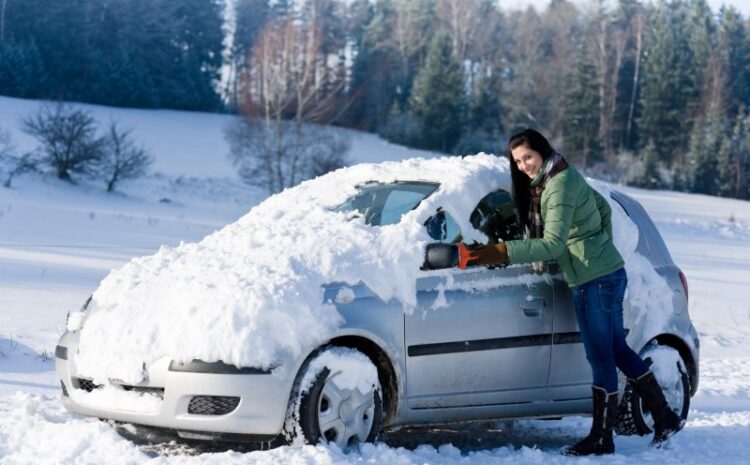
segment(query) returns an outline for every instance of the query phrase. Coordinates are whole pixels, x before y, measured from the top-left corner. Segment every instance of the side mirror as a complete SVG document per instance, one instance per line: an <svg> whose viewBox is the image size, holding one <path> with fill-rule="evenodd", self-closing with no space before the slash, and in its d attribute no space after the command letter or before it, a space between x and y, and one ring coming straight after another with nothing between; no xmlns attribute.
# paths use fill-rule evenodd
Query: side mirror
<svg viewBox="0 0 750 465"><path fill-rule="evenodd" d="M433 270L451 268L458 266L458 247L454 244L449 244L435 243L426 245L425 260L421 268L423 270Z"/></svg>
<svg viewBox="0 0 750 465"><path fill-rule="evenodd" d="M429 236L433 239L441 242L446 241L447 237L447 227L445 215L444 211L439 211L427 220L424 224L427 230Z"/></svg>

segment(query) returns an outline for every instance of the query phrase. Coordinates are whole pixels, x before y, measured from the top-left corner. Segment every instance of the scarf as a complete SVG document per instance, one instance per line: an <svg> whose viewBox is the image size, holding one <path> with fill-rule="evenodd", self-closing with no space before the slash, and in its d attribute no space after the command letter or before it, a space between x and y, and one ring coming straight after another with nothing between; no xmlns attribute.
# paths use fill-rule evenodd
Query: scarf
<svg viewBox="0 0 750 465"><path fill-rule="evenodd" d="M530 191L531 195L530 200L529 217L531 229L530 234L530 238L542 238L544 230L544 222L541 213L541 197L546 184L550 179L567 168L568 164L559 152L554 151L545 163L542 168L544 170L541 179L539 183L530 187Z"/></svg>

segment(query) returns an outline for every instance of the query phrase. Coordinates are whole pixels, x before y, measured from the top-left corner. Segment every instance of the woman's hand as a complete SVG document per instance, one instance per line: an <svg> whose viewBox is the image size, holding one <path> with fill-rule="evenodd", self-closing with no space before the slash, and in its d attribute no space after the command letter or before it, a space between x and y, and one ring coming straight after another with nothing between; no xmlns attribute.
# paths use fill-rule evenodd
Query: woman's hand
<svg viewBox="0 0 750 465"><path fill-rule="evenodd" d="M504 265L508 263L507 247L505 243L492 244L473 247L469 248L465 243L458 243L458 250L459 254L458 269L464 269L470 265L483 265L487 266Z"/></svg>

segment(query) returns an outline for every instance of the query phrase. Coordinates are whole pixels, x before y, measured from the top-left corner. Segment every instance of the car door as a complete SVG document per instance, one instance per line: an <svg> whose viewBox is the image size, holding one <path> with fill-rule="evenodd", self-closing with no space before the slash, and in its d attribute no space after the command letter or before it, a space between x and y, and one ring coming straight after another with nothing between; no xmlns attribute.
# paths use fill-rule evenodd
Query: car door
<svg viewBox="0 0 750 465"><path fill-rule="evenodd" d="M553 314L553 342L550 369L550 398L555 401L587 399L591 397L592 373L586 357L576 317L572 292L560 274L556 264L550 264L550 271L554 277L554 296L555 302Z"/></svg>
<svg viewBox="0 0 750 465"><path fill-rule="evenodd" d="M551 352L553 287L549 276L534 272L530 266L523 265L504 268L471 267L465 270L452 269L418 279L418 309L405 317L407 387L406 392L409 407L415 409L468 406L486 406L547 400L548 371ZM513 218L512 201L508 193L493 200L510 204ZM500 224L502 230L517 234L517 230ZM508 213L507 205L499 205L497 211Z"/></svg>

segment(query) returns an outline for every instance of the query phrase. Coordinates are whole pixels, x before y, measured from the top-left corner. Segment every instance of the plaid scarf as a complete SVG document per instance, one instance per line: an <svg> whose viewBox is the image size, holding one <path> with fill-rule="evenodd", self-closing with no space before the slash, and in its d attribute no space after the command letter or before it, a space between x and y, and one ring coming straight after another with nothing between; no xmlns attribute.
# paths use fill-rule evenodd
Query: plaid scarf
<svg viewBox="0 0 750 465"><path fill-rule="evenodd" d="M530 187L531 198L530 199L529 217L530 223L530 238L542 238L544 230L544 222L541 213L541 197L546 184L550 179L567 168L568 164L559 152L555 151L543 166L544 172L540 183Z"/></svg>

